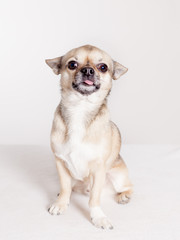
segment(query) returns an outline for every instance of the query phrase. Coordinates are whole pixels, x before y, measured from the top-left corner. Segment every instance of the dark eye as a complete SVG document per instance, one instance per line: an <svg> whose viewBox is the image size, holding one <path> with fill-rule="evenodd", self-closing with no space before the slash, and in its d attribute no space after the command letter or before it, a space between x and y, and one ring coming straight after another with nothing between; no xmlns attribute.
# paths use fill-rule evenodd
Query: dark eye
<svg viewBox="0 0 180 240"><path fill-rule="evenodd" d="M106 64L102 63L103 64L99 64L97 68L98 68L98 70L104 73L105 72L109 69L108 68Z"/></svg>
<svg viewBox="0 0 180 240"><path fill-rule="evenodd" d="M73 70L77 68L78 64L76 61L70 61L68 64L68 68L71 70Z"/></svg>

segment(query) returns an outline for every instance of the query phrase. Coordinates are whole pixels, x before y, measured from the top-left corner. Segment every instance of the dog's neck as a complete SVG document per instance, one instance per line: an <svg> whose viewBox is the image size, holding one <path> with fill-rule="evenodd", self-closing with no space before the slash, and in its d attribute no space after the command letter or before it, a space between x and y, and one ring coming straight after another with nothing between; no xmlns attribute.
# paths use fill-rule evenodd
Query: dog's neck
<svg viewBox="0 0 180 240"><path fill-rule="evenodd" d="M69 133L70 135L70 132L75 132L79 135L83 134L83 131L99 116L103 114L107 116L106 117L107 121L109 121L109 116L107 106L107 100L106 98L108 94L107 92L101 93L101 95L97 93L92 93L95 95L90 95L86 96L70 91L62 91L61 94L61 104L60 102L61 109L61 113Z"/></svg>

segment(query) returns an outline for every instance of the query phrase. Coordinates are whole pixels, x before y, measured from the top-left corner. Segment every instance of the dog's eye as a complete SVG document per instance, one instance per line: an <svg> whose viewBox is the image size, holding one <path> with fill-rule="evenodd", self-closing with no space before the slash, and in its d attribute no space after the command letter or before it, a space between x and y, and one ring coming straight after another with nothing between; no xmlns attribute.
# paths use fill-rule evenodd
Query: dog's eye
<svg viewBox="0 0 180 240"><path fill-rule="evenodd" d="M97 66L97 67L99 71L103 72L103 73L107 71L108 69L107 65L103 63L102 63Z"/></svg>
<svg viewBox="0 0 180 240"><path fill-rule="evenodd" d="M71 70L73 70L77 68L78 64L76 61L70 61L68 64L68 68Z"/></svg>

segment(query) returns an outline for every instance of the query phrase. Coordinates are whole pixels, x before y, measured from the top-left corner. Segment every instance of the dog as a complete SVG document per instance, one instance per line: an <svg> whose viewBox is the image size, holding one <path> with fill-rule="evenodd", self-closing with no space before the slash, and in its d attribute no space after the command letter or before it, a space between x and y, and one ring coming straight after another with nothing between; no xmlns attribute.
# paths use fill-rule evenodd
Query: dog
<svg viewBox="0 0 180 240"><path fill-rule="evenodd" d="M97 227L105 229L113 229L113 226L100 207L100 199L101 191L107 177L109 178L116 193L116 201L123 204L129 202L132 194L132 185L128 175L128 170L123 160L120 155L121 137L118 128L110 119L109 112L107 106L107 98L111 90L112 84L112 79L115 80L127 72L127 68L115 61L105 52L96 47L90 45L86 45L73 49L63 56L51 59L47 59L46 62L56 75L61 74L61 78L60 82L61 88L61 100L55 112L54 117L51 134L51 147L55 157L58 172L60 180L60 193L57 198L56 202L52 204L48 210L50 214L55 215L62 214L68 207L72 190L76 191L89 192L89 204L91 221Z"/></svg>

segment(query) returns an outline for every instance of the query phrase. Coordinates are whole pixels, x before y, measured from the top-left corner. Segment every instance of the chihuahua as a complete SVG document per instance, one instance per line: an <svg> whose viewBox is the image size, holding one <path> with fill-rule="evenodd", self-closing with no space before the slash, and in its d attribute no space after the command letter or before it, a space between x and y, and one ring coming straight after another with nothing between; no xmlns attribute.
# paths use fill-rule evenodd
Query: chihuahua
<svg viewBox="0 0 180 240"><path fill-rule="evenodd" d="M100 196L107 177L109 178L116 193L116 201L123 204L129 202L132 192L132 185L129 179L127 168L119 153L120 152L121 140L120 133L117 126L110 120L109 112L107 106L107 98L111 90L112 84L112 79L116 80L129 70L119 63L113 60L108 54L96 47L90 45L86 45L73 49L63 56L52 59L47 59L46 63L50 66L56 75L61 74L61 78L60 82L61 88L61 100L55 112L51 134L51 147L55 157L58 172L60 180L60 193L55 203L52 204L48 210L50 214L55 215L62 214L68 207L72 190L77 191L89 192L89 200L90 216L93 224L97 227L105 229L112 229L113 226L100 207Z"/></svg>

